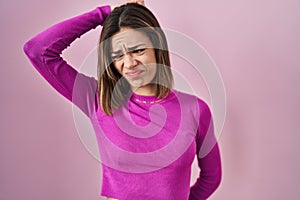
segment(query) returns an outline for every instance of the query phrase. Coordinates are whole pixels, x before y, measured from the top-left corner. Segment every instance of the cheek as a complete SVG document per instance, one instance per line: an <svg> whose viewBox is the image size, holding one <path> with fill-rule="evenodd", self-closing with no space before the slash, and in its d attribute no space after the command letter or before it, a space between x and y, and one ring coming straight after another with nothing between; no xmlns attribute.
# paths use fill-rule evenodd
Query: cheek
<svg viewBox="0 0 300 200"><path fill-rule="evenodd" d="M149 71L150 73L149 72L149 77L151 80L155 78L157 72L157 68L156 64L153 64L150 69Z"/></svg>
<svg viewBox="0 0 300 200"><path fill-rule="evenodd" d="M149 61L152 63L157 63L155 54L154 49L149 55Z"/></svg>
<svg viewBox="0 0 300 200"><path fill-rule="evenodd" d="M121 63L115 62L113 64L115 69L122 75L122 68L120 64Z"/></svg>

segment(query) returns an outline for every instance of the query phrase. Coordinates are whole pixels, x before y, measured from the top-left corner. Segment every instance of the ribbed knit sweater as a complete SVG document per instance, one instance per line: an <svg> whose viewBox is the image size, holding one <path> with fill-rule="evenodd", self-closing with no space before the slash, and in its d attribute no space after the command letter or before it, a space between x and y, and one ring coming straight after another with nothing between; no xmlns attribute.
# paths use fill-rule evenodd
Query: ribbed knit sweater
<svg viewBox="0 0 300 200"><path fill-rule="evenodd" d="M62 51L68 47L74 40L90 30L102 24L111 11L110 6L102 6L95 9L51 26L26 42L23 48L30 61L35 68L53 88L75 105L90 119L93 125L99 147L99 152L101 157L102 175L102 186L100 195L116 198L120 200L198 200L207 199L219 186L221 178L221 162L219 148L214 135L212 115L208 106L205 102L196 96L178 91L174 89L160 102L156 96L145 96L132 93L121 107L110 116L105 114L101 109L97 92L97 80L78 71L67 63L61 56ZM197 182L190 187L191 165L196 155L200 172Z"/></svg>

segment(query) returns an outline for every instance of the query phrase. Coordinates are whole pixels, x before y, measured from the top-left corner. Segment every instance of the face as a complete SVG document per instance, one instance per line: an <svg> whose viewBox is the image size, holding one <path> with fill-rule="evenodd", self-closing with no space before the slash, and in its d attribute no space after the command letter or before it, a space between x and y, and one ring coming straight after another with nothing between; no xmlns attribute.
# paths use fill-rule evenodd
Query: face
<svg viewBox="0 0 300 200"><path fill-rule="evenodd" d="M112 49L111 56L113 60L113 63L118 72L128 81L132 89L137 90L149 90L153 84L149 84L154 78L156 74L157 67L156 63L155 52L152 43L146 34L143 33L130 28L124 28L112 37L111 45Z"/></svg>

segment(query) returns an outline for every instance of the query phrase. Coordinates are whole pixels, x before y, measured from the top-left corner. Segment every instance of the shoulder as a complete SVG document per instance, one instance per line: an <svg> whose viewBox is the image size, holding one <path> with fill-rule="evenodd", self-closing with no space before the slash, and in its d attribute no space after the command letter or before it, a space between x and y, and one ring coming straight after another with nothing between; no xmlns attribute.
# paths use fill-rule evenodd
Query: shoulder
<svg viewBox="0 0 300 200"><path fill-rule="evenodd" d="M184 92L176 90L172 90L172 91L176 96L178 100L182 111L184 111L184 113L188 115L192 115L197 124L200 123L204 123L206 124L210 122L212 118L212 113L208 103L204 100L197 96L193 94L191 94Z"/></svg>
<svg viewBox="0 0 300 200"><path fill-rule="evenodd" d="M210 110L209 106L207 102L201 98L193 94L188 93L180 91L173 89L172 91L182 104L187 105L191 107L195 106L197 108L201 111L210 111Z"/></svg>

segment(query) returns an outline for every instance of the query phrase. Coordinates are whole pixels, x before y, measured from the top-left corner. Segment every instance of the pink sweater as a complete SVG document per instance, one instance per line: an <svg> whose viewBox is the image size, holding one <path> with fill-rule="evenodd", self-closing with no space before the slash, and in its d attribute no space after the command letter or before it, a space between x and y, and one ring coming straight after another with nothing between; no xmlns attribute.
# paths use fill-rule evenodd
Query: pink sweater
<svg viewBox="0 0 300 200"><path fill-rule="evenodd" d="M163 100L152 104L146 104L140 101L154 101L158 99L154 96L142 96L133 93L124 104L111 116L107 116L101 109L97 93L97 80L79 72L71 66L60 56L62 51L68 47L74 40L90 30L102 24L111 11L109 6L102 6L54 25L27 41L24 47L24 51L37 71L62 95L79 108L89 117L93 125L98 142L101 161L103 181L100 195L112 197L121 200L132 200L136 199L149 200L198 200L207 199L219 186L221 178L221 160L218 145L214 136L211 113L207 104L195 96L174 90ZM191 165L196 155L198 164L201 171L195 184L190 187ZM197 156L205 150L208 152L203 157Z"/></svg>

